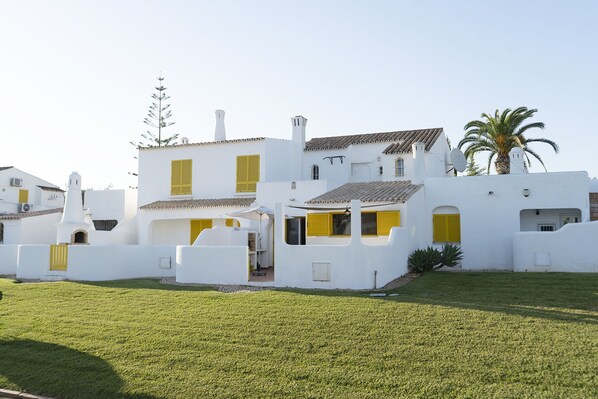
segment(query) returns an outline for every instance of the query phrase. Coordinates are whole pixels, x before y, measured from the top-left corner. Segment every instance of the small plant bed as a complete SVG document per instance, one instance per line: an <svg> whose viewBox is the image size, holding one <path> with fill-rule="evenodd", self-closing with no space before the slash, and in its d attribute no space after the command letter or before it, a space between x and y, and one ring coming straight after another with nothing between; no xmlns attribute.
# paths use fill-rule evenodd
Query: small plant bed
<svg viewBox="0 0 598 399"><path fill-rule="evenodd" d="M451 273L429 272L380 298L371 298L362 292L309 290L269 290L231 295L206 287L186 287L162 284L157 280L140 280L99 283L60 282L16 285L12 280L0 278L0 387L58 398L364 398L598 398L598 274Z"/></svg>

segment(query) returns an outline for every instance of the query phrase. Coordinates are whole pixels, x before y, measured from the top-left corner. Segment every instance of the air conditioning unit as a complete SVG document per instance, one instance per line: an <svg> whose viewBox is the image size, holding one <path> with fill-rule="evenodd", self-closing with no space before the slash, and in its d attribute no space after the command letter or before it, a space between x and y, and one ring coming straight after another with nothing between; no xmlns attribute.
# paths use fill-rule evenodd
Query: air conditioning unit
<svg viewBox="0 0 598 399"><path fill-rule="evenodd" d="M31 210L31 204L25 203L19 203L18 210L19 213L23 213L28 212Z"/></svg>
<svg viewBox="0 0 598 399"><path fill-rule="evenodd" d="M10 181L10 186L15 187L21 187L22 185L22 180L24 179L18 178L11 178Z"/></svg>

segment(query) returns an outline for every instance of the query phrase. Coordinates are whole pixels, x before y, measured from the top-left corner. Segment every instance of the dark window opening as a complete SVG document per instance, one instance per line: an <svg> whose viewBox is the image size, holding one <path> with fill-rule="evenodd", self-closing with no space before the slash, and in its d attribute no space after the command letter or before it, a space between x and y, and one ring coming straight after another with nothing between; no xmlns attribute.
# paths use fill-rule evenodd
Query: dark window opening
<svg viewBox="0 0 598 399"><path fill-rule="evenodd" d="M344 214L332 214L332 235L351 235L351 215L343 213ZM361 220L362 223L361 228L361 235L377 235L377 218L376 213L361 213Z"/></svg>
<svg viewBox="0 0 598 399"><path fill-rule="evenodd" d="M94 226L96 231L110 231L114 229L118 223L118 221L116 220L93 220Z"/></svg>

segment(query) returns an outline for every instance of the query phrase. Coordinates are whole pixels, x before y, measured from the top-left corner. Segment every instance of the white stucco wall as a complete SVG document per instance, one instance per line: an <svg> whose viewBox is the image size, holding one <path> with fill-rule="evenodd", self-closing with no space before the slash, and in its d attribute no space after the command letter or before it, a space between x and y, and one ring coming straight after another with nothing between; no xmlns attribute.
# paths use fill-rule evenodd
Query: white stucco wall
<svg viewBox="0 0 598 399"><path fill-rule="evenodd" d="M286 244L284 237L283 209L282 204L277 204L275 217L276 225L275 231L277 235L275 251L275 280L274 285L279 286L310 288L327 288L370 289L374 287L374 274L376 270L376 286L381 287L394 279L407 273L407 260L409 253L409 244L408 233L405 228L392 228L387 245L366 246L360 238L361 224L360 217L351 227L353 237L358 237L346 245L307 245L303 246ZM329 264L330 272L330 281L313 281L313 262ZM353 214L360 214L358 201L352 201Z"/></svg>
<svg viewBox="0 0 598 399"><path fill-rule="evenodd" d="M554 232L518 232L513 235L513 253L514 263L513 270L518 271L589 272L598 273L598 247L595 242L598 235L598 221L585 223L569 224Z"/></svg>
<svg viewBox="0 0 598 399"><path fill-rule="evenodd" d="M241 207L214 207L212 208L182 209L140 210L138 217L138 241L140 245L147 245L151 244L164 245L189 245L190 233L190 220L195 219L217 219L213 226L220 225L224 225L226 219L232 217L227 214L245 209ZM241 218L236 218L242 227L249 227L253 225L251 221Z"/></svg>
<svg viewBox="0 0 598 399"><path fill-rule="evenodd" d="M16 274L17 268L18 245L0 245L0 275L12 275Z"/></svg>
<svg viewBox="0 0 598 399"><path fill-rule="evenodd" d="M84 193L84 207L90 209L93 220L117 220L119 223L131 218L136 214L136 194L135 190L89 190Z"/></svg>
<svg viewBox="0 0 598 399"><path fill-rule="evenodd" d="M4 231L3 244L7 245L28 244L50 244L55 242L57 233L56 224L59 222L62 215L61 213L55 213L53 214L22 218L18 220L0 220L4 227Z"/></svg>
<svg viewBox="0 0 598 399"><path fill-rule="evenodd" d="M425 199L426 207L425 218L421 224L425 232L425 245L432 245L432 214L437 207L452 206L458 208L461 216L461 246L464 256L461 268L474 270L493 269L513 269L513 250L512 241L513 233L520 231L520 210L525 209L550 209L565 208L580 209L583 221L589 220L589 199L588 194L589 180L585 172L560 172L514 175L498 175L469 177L425 179ZM524 197L523 192L524 187L530 190L530 197Z"/></svg>
<svg viewBox="0 0 598 399"><path fill-rule="evenodd" d="M244 246L178 246L176 254L176 281L184 283L229 284L248 284L249 271L248 264L248 250L246 245Z"/></svg>
<svg viewBox="0 0 598 399"><path fill-rule="evenodd" d="M18 251L18 259L17 278L46 279L58 276L71 280L96 281L147 277L173 277L175 273L175 262L176 248L172 246L105 246L71 245L68 249L68 266L66 272L49 272L50 249L49 245L20 245ZM160 259L165 259L165 264L170 264L170 268L160 268Z"/></svg>
<svg viewBox="0 0 598 399"><path fill-rule="evenodd" d="M282 203L286 205L294 205L303 206L304 202L320 195L328 191L327 181L323 180L304 180L302 181L293 181L271 182L258 183L258 188L256 202L261 205L268 207L273 210L276 203ZM287 208L287 215L303 216L306 212L296 210L292 208Z"/></svg>

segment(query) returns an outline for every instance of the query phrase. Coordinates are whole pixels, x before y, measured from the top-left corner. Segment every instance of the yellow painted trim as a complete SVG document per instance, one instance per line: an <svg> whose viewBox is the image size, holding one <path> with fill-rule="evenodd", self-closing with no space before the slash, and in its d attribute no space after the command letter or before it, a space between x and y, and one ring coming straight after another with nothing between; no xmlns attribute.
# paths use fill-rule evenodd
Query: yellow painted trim
<svg viewBox="0 0 598 399"><path fill-rule="evenodd" d="M68 264L68 245L64 244L60 244L58 245L50 245L50 249L49 270L54 271L66 271Z"/></svg>
<svg viewBox="0 0 598 399"><path fill-rule="evenodd" d="M28 203L28 199L29 191L26 189L19 189L19 197L18 202L21 203Z"/></svg>
<svg viewBox="0 0 598 399"><path fill-rule="evenodd" d="M171 195L192 195L192 159L186 159L184 160L171 160Z"/></svg>
<svg viewBox="0 0 598 399"><path fill-rule="evenodd" d="M255 154L253 155L245 155L237 156L236 175L236 192L256 192L257 183L260 179L260 154Z"/></svg>

